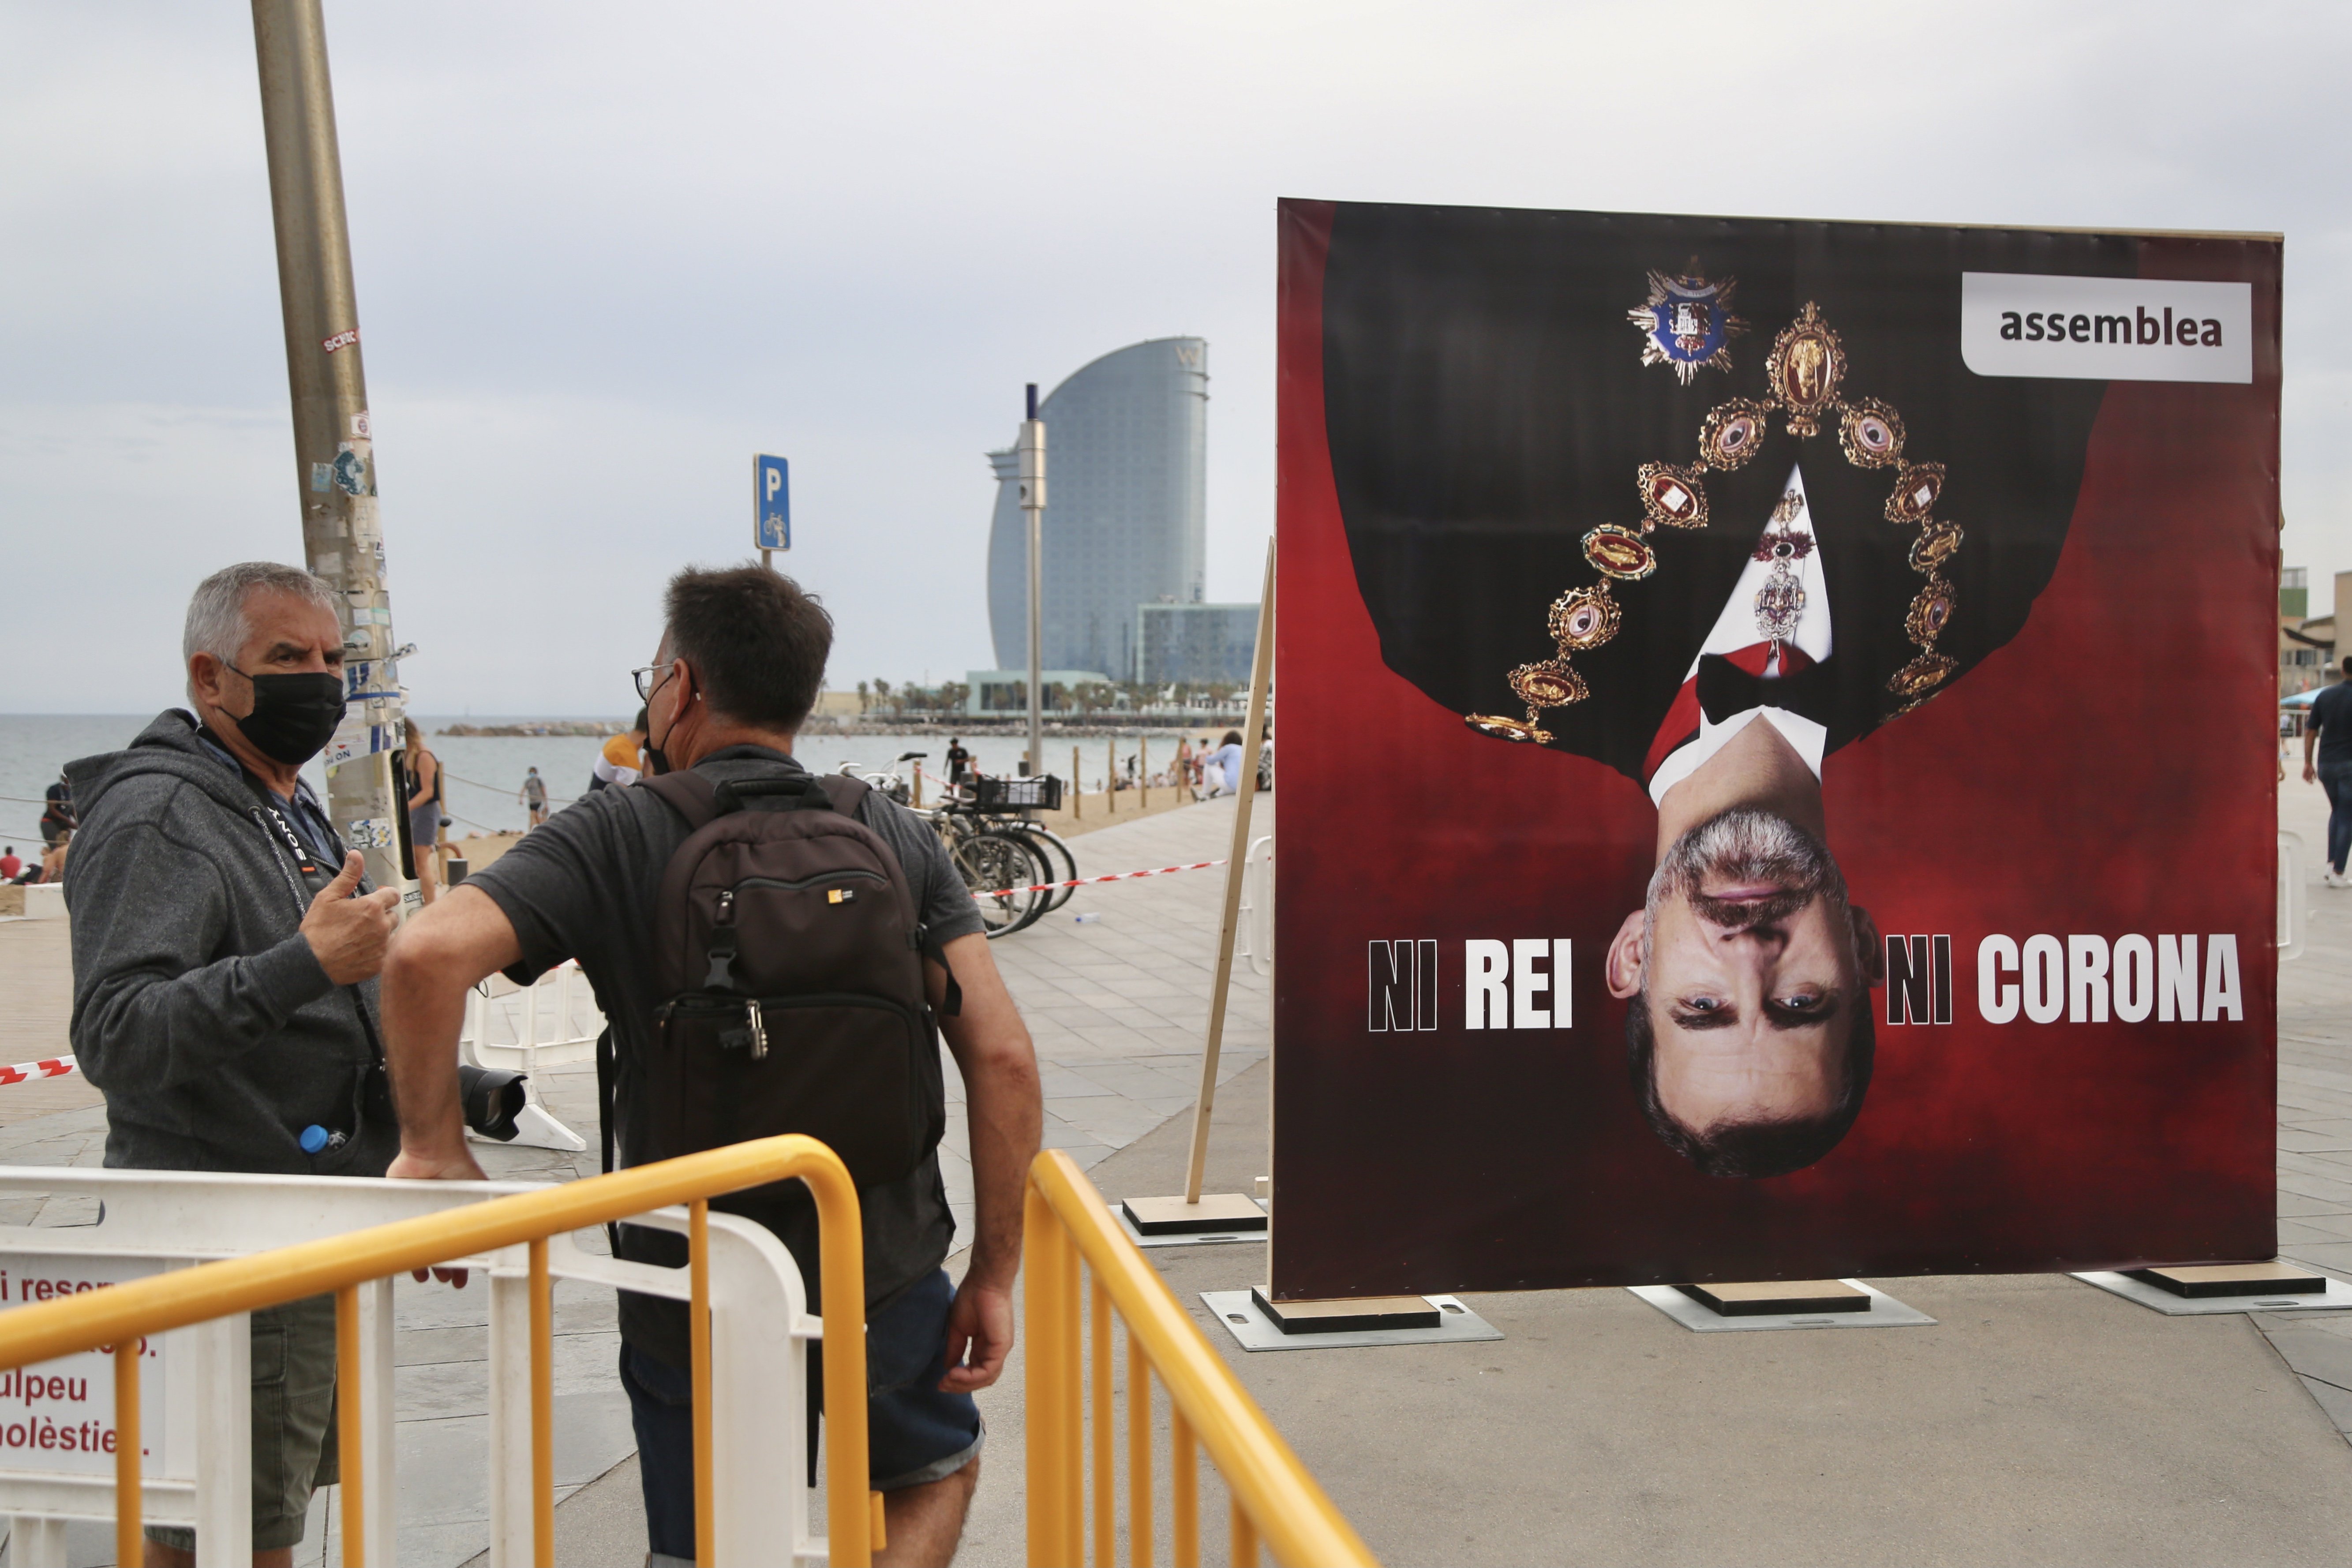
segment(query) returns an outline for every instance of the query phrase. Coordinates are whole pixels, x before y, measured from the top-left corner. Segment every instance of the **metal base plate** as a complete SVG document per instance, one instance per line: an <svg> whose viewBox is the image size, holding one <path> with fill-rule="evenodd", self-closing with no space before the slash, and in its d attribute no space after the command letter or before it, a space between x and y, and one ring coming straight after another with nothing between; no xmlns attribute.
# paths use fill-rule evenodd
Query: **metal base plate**
<svg viewBox="0 0 2352 1568"><path fill-rule="evenodd" d="M1250 1231L1213 1230L1165 1232L1149 1235L1139 1232L1129 1219L1121 1204L1115 1202L1107 1205L1122 1231L1138 1246L1145 1248L1251 1242L1263 1243L1268 1239L1268 1232L1263 1228ZM1268 1205L1263 1200L1253 1200L1261 1210L1268 1209Z"/></svg>
<svg viewBox="0 0 2352 1568"><path fill-rule="evenodd" d="M2073 1277L2165 1315L2204 1315L2265 1310L2352 1310L2352 1286L2330 1276L2324 1293L2207 1298L2185 1298L2116 1272L2094 1271L2075 1273Z"/></svg>
<svg viewBox="0 0 2352 1568"><path fill-rule="evenodd" d="M1629 1291L1690 1330L1702 1332L1811 1329L1861 1329L1934 1325L1937 1321L1856 1279L1843 1279L1839 1282L1865 1292L1871 1299L1869 1310L1725 1316L1674 1286L1629 1287Z"/></svg>
<svg viewBox="0 0 2352 1568"><path fill-rule="evenodd" d="M1200 1299L1244 1350L1256 1352L1434 1344L1502 1340L1505 1336L1452 1295L1431 1295L1423 1298L1439 1311L1440 1321L1433 1328L1287 1333L1267 1318L1247 1290L1201 1293Z"/></svg>

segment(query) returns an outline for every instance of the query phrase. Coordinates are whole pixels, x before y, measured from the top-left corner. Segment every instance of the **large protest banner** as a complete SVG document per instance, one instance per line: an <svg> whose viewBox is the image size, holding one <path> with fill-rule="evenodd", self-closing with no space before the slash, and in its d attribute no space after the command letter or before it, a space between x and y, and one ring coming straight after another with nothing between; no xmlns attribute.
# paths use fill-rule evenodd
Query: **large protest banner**
<svg viewBox="0 0 2352 1568"><path fill-rule="evenodd" d="M1279 858L1272 1279L1277 1296L2095 1268L2266 1258L2273 1254L2274 783L2280 243L2275 237L2134 235L1288 202L1280 207Z"/></svg>

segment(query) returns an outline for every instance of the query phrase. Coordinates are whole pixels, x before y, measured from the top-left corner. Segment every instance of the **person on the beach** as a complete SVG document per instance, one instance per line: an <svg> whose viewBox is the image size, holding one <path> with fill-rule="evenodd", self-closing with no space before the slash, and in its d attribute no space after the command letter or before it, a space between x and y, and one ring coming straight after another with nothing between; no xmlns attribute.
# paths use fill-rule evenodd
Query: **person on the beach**
<svg viewBox="0 0 2352 1568"><path fill-rule="evenodd" d="M530 827L536 827L547 821L548 799L545 784L536 767L532 765L528 771L518 798L528 808Z"/></svg>
<svg viewBox="0 0 2352 1568"><path fill-rule="evenodd" d="M78 825L70 784L62 772L58 781L47 786L45 795L43 814L40 820L40 831L45 848L55 844L60 837Z"/></svg>
<svg viewBox="0 0 2352 1568"><path fill-rule="evenodd" d="M1217 749L1210 758L1206 771L1213 775L1210 795L1238 793L1244 766L1242 738L1237 731L1228 731Z"/></svg>
<svg viewBox="0 0 2352 1568"><path fill-rule="evenodd" d="M426 746L423 728L411 720L406 726L409 742L406 762L408 786L406 805L410 821L413 871L420 885L422 903L429 907L436 898L437 847L441 826L444 782L438 760Z"/></svg>

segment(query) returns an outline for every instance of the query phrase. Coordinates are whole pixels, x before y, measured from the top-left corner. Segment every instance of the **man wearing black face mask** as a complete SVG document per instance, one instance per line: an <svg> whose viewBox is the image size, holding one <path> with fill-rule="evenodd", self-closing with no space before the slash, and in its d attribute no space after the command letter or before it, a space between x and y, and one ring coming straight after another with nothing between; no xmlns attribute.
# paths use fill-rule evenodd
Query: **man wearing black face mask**
<svg viewBox="0 0 2352 1568"><path fill-rule="evenodd" d="M67 771L81 816L66 879L76 981L71 1036L80 1068L107 1097L109 1167L380 1176L399 1147L383 1078L375 982L395 922L397 889L370 890L299 770L331 740L344 710L341 625L328 584L297 567L248 562L207 577L192 598L184 641L190 711L165 710L124 752L77 761ZM325 1296L253 1314L254 1562L286 1563L301 1535L312 1487L333 1481L334 1303ZM190 1531L151 1530L148 1562L193 1562Z"/></svg>

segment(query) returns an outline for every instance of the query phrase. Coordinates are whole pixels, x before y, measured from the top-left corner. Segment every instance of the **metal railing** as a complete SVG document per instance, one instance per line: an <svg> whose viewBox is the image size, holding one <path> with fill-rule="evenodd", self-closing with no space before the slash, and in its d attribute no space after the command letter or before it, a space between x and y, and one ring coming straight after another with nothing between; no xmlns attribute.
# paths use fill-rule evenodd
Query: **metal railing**
<svg viewBox="0 0 2352 1568"><path fill-rule="evenodd" d="M14 1369L89 1351L110 1350L114 1371L117 1562L142 1560L140 1351L146 1337L332 1291L337 1300L339 1445L346 1457L360 1454L366 1415L361 1407L362 1288L408 1271L523 1246L529 1253L531 1493L534 1561L554 1563L551 1237L687 1204L692 1363L697 1561L716 1562L709 1198L793 1177L809 1185L819 1215L824 1308L833 1346L823 1361L827 1413L827 1542L834 1564L866 1568L880 1530L879 1497L868 1491L862 1237L856 1190L837 1156L814 1139L785 1134L240 1258L197 1266L0 1312L0 1369ZM360 1467L347 1458L342 1489L344 1563L364 1568L370 1506Z"/></svg>
<svg viewBox="0 0 2352 1568"><path fill-rule="evenodd" d="M1128 1523L1130 1563L1149 1568L1153 1544L1152 1383L1155 1373L1171 1395L1171 1507L1175 1568L1199 1568L1199 1447L1206 1447L1232 1495L1232 1562L1255 1566L1260 1542L1290 1566L1374 1564L1370 1551L1237 1381L1066 1153L1048 1149L1031 1166L1025 1205L1024 1281L1029 1562L1043 1568L1076 1568L1087 1560L1087 1450L1093 1458L1093 1563L1107 1568L1115 1561L1117 1514L1114 1313L1127 1327ZM1089 1434L1082 1350L1081 1260L1092 1276L1086 1292L1093 1352L1092 1421Z"/></svg>

